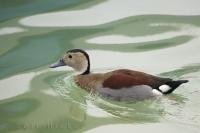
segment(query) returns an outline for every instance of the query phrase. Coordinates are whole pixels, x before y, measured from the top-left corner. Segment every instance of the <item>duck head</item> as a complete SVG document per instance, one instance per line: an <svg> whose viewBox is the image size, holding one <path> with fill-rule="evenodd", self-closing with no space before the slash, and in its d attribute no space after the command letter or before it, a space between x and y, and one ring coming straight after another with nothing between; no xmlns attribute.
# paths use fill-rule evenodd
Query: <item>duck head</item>
<svg viewBox="0 0 200 133"><path fill-rule="evenodd" d="M68 66L73 68L77 73L82 75L89 74L90 72L90 63L89 56L84 50L78 49L74 49L67 51L59 61L51 65L50 64L50 68L54 68L64 66Z"/></svg>

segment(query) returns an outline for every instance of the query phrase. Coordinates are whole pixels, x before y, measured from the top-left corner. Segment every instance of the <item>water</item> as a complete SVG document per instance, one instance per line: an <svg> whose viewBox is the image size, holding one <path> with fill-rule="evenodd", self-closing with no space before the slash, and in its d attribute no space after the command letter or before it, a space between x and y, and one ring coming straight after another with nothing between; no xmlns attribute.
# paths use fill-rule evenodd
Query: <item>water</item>
<svg viewBox="0 0 200 133"><path fill-rule="evenodd" d="M10 1L1 0L0 3L0 112L0 132L12 132L16 133L39 132L63 132L72 133L87 132L87 133L112 131L113 132L145 132L152 130L155 132L169 132L198 133L200 128L200 100L199 96L200 92L199 84L200 78L200 17L199 0L186 1L180 0L167 1L161 0L156 0L152 3L144 1L124 0L64 0L66 1L46 0L29 1L21 0ZM73 48L84 48L90 54L92 71L97 72L104 72L120 68L126 68L143 71L149 73L177 79L187 79L191 82L180 87L171 95L155 99L142 101L120 102L109 100L93 94L89 94L74 84L72 78L72 70L66 67L52 70L48 68L49 64L55 61L66 51Z"/></svg>

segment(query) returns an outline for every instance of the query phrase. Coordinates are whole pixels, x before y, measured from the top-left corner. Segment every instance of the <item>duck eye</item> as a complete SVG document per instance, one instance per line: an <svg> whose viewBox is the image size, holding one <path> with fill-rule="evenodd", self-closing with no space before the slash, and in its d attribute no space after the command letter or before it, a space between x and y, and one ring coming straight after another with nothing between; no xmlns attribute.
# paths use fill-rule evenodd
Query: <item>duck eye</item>
<svg viewBox="0 0 200 133"><path fill-rule="evenodd" d="M72 55L68 55L68 58L72 58Z"/></svg>

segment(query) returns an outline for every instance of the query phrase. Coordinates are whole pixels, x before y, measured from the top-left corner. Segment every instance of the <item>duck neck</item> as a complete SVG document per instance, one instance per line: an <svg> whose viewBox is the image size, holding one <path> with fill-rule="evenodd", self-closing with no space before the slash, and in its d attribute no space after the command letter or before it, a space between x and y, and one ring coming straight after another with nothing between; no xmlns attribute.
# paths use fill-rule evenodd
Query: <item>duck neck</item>
<svg viewBox="0 0 200 133"><path fill-rule="evenodd" d="M86 75L90 73L90 63L88 59L86 62L82 63L81 67L77 69L76 70L76 75Z"/></svg>
<svg viewBox="0 0 200 133"><path fill-rule="evenodd" d="M85 75L90 73L90 70L88 68L86 71L81 74L81 75Z"/></svg>

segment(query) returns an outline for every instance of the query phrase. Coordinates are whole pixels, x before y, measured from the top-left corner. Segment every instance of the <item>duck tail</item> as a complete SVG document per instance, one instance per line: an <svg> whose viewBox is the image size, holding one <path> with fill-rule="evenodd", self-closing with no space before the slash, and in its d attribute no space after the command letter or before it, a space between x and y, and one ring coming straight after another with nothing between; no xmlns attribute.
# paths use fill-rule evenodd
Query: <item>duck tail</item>
<svg viewBox="0 0 200 133"><path fill-rule="evenodd" d="M164 94L168 94L172 93L175 89L181 85L181 84L189 82L188 80L178 80L176 81L169 81L164 84L169 87L167 88L169 89L165 89L164 86L160 86L159 88L162 92Z"/></svg>

